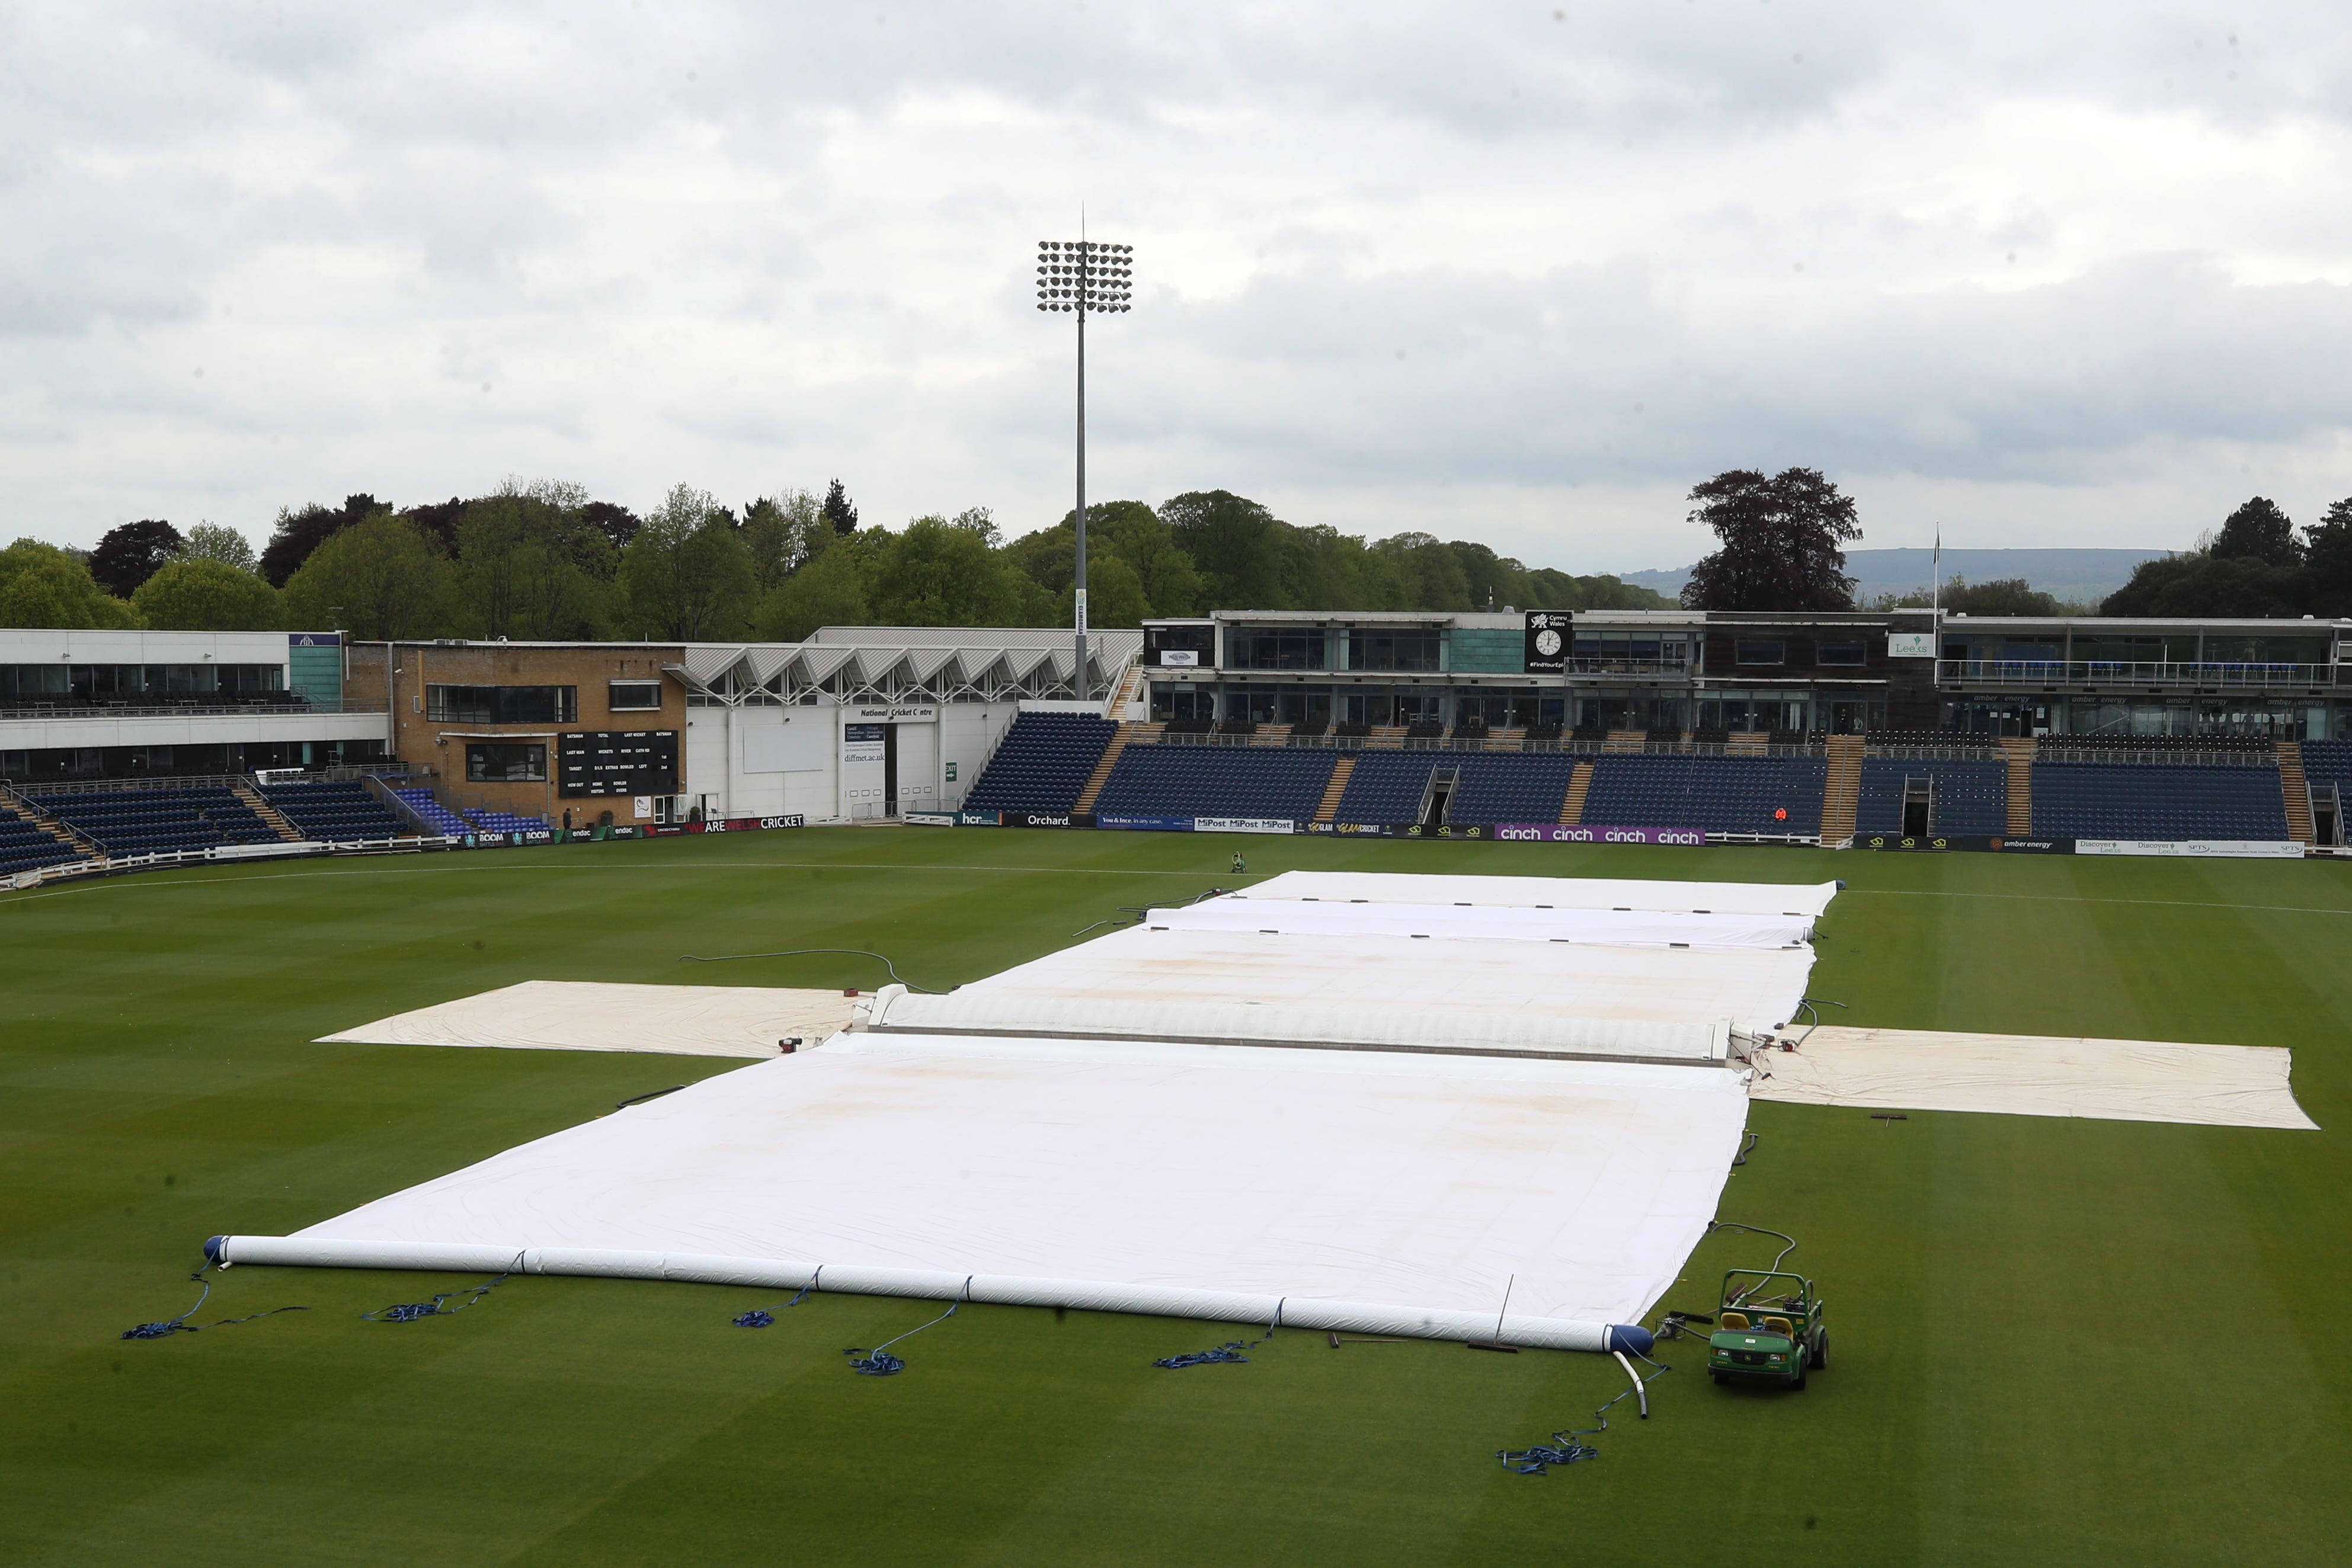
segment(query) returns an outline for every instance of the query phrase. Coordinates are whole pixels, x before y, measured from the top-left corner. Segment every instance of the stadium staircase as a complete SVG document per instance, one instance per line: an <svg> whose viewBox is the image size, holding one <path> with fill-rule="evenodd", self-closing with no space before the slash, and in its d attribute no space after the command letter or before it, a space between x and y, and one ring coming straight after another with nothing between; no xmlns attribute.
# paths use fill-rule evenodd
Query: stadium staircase
<svg viewBox="0 0 2352 1568"><path fill-rule="evenodd" d="M1145 667L1139 662L1129 667L1111 700L1107 703L1105 716L1124 722L1123 717L1132 704L1140 700L1146 673Z"/></svg>
<svg viewBox="0 0 2352 1568"><path fill-rule="evenodd" d="M1559 826L1574 826L1580 824L1594 772L1594 764L1590 761L1580 761L1575 763L1558 818Z"/></svg>
<svg viewBox="0 0 2352 1568"><path fill-rule="evenodd" d="M1318 824L1328 824L1334 821L1342 797L1354 772L1358 759L1353 752L1342 752L1338 760L1312 821Z"/></svg>
<svg viewBox="0 0 2352 1568"><path fill-rule="evenodd" d="M1608 731L1603 745L1603 753L1640 753L1647 750L1647 731L1641 729Z"/></svg>
<svg viewBox="0 0 2352 1568"><path fill-rule="evenodd" d="M82 858L96 861L106 859L104 847L53 813L4 784L0 784L0 806L7 809Z"/></svg>
<svg viewBox="0 0 2352 1568"><path fill-rule="evenodd" d="M1767 734L1760 732L1742 732L1731 734L1725 745L1726 755L1769 755L1769 738Z"/></svg>
<svg viewBox="0 0 2352 1568"><path fill-rule="evenodd" d="M1095 803L1117 762L1128 744L1144 726L1130 722L1122 722L1083 786L1072 808L1075 813L1092 813Z"/></svg>
<svg viewBox="0 0 2352 1568"><path fill-rule="evenodd" d="M2005 737L1996 740L1996 747L2007 764L2008 781L2006 834L2011 837L2032 837L2032 763L2038 745L2031 737Z"/></svg>
<svg viewBox="0 0 2352 1568"><path fill-rule="evenodd" d="M2307 847L2314 844L2315 836L2308 782L2304 769L2300 744L2293 742L2274 742L2290 838Z"/></svg>
<svg viewBox="0 0 2352 1568"><path fill-rule="evenodd" d="M1824 846L1833 846L1852 840L1855 833L1864 741L1860 735L1832 735L1827 741L1828 765L1821 821L1820 839Z"/></svg>
<svg viewBox="0 0 2352 1568"><path fill-rule="evenodd" d="M249 776L240 775L231 784L233 791L258 818L282 839L289 842L304 842L308 837L272 805Z"/></svg>

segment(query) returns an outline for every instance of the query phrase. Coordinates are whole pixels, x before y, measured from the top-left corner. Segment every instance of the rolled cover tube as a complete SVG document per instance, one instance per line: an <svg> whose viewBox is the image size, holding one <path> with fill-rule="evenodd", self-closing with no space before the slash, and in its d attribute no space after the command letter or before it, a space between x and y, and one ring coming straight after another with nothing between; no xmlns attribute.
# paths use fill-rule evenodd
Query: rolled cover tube
<svg viewBox="0 0 2352 1568"><path fill-rule="evenodd" d="M1486 1338L1496 1334L1496 1319L1480 1312L1388 1306L1168 1287L837 1265L616 1249L513 1247L478 1244L378 1242L323 1238L220 1236L206 1243L205 1255L216 1264L562 1275L798 1289L814 1285L827 1292L953 1300L966 1292L973 1302L1189 1318L1235 1323L1280 1323L1296 1329L1445 1340ZM1532 1348L1601 1352L1637 1342L1646 1350L1651 1336L1638 1326L1521 1315L1505 1318L1500 1332L1507 1342Z"/></svg>

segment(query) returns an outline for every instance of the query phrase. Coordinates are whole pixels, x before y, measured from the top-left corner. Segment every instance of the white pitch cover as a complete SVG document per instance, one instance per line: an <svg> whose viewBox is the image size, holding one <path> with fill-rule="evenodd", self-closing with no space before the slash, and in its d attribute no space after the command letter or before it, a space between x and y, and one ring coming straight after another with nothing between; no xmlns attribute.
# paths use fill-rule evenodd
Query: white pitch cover
<svg viewBox="0 0 2352 1568"><path fill-rule="evenodd" d="M1291 873L1250 890L1265 923L1227 928L1243 903L1116 931L940 996L892 996L879 1011L883 1032L854 1032L531 1142L284 1237L228 1236L219 1248L228 1261L588 1273L939 1297L1204 1317L1442 1338L1487 1335L1513 1278L1504 1337L1530 1345L1599 1351L1658 1301L1711 1219L1748 1112L1743 1075L1719 1061L1725 1026L1754 1032L1787 1020L1803 994L1813 954L1802 937L1835 887ZM1397 1026L1371 1048L1297 1048L1249 1019L1348 1033L1370 1011ZM1592 1047L1673 1044L1649 1060L1558 1059L1540 1051ZM1277 900L1360 898L1390 907L1374 914L1303 914ZM1153 1038L1213 1016L1246 1045ZM1536 1043L1528 1054L1481 1054L1514 1039ZM899 1033L924 1025L1013 1033ZM1072 1026L1109 1017L1122 1038ZM1622 942L1585 914L1618 916Z"/></svg>
<svg viewBox="0 0 2352 1568"><path fill-rule="evenodd" d="M765 1284L758 1267L825 1270L825 1287L854 1290L870 1270L904 1294L938 1295L977 1275L993 1297L1237 1320L1285 1300L1285 1321L1307 1327L1318 1310L1365 1331L1457 1337L1489 1332L1512 1276L1510 1333L1528 1342L1600 1350L1607 1324L1636 1322L1669 1285L1710 1219L1748 1110L1738 1076L1725 1069L1188 1046L844 1035L818 1049L743 1068L530 1143L313 1226L289 1239L230 1237L230 1262L339 1262L362 1267L503 1267L522 1252L572 1254L572 1271L646 1273L649 1258L700 1258L704 1271Z"/></svg>

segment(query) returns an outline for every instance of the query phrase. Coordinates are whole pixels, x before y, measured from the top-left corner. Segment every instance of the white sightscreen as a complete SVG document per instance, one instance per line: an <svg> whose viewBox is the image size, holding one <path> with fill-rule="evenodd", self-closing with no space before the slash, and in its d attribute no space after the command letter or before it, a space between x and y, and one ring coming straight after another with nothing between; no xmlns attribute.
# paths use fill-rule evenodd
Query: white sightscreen
<svg viewBox="0 0 2352 1568"><path fill-rule="evenodd" d="M1287 1323L1454 1337L1489 1332L1514 1274L1507 1335L1527 1343L1601 1349L1607 1323L1635 1323L1671 1282L1710 1217L1746 1115L1738 1077L1723 1069L1196 1047L856 1036L735 1072L518 1148L278 1240L230 1237L231 1261L504 1267L522 1253L525 1268L792 1283L824 1268L831 1288L952 1296L973 1276L972 1297L1234 1319L1269 1317L1279 1301Z"/></svg>

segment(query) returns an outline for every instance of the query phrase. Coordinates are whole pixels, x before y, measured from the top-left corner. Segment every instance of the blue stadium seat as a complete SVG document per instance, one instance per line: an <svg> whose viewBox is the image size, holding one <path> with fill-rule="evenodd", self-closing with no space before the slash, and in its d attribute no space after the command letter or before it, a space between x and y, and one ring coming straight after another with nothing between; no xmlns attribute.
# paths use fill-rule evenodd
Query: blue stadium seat
<svg viewBox="0 0 2352 1568"><path fill-rule="evenodd" d="M1826 757L1691 754L1599 756L1580 819L1592 825L1696 828L1714 832L1811 837L1818 834L1827 767Z"/></svg>
<svg viewBox="0 0 2352 1568"><path fill-rule="evenodd" d="M1892 758L1865 758L1863 763L1856 821L1856 833L1901 835L1903 828L1903 804L1906 780L1933 780L1933 812L1928 829L1937 835L1998 836L2007 831L2008 778L2006 763L1998 758L1914 761Z"/></svg>
<svg viewBox="0 0 2352 1568"><path fill-rule="evenodd" d="M2032 767L2032 822L2036 835L2096 839L2186 840L2194 839L2283 841L2289 837L2280 774L2276 766L2037 762Z"/></svg>
<svg viewBox="0 0 2352 1568"><path fill-rule="evenodd" d="M1339 754L1324 748L1146 744L1128 745L1112 770L1096 804L1097 815L1183 817L1219 816L1310 821L1314 816Z"/></svg>
<svg viewBox="0 0 2352 1568"><path fill-rule="evenodd" d="M1118 729L1114 721L1086 713L1060 712L1019 712L961 805L967 811L1004 811L1059 815L1069 813Z"/></svg>
<svg viewBox="0 0 2352 1568"><path fill-rule="evenodd" d="M262 791L266 800L310 839L340 842L383 839L406 835L411 830L359 782L291 784L269 786Z"/></svg>

